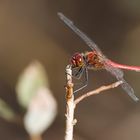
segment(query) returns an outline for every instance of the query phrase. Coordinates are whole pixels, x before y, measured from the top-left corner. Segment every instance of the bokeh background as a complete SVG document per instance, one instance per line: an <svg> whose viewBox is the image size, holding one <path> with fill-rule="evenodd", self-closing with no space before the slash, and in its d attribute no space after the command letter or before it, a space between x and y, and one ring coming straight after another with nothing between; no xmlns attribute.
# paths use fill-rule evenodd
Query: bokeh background
<svg viewBox="0 0 140 140"><path fill-rule="evenodd" d="M22 0L1 0L0 3L0 97L6 101L17 113L21 112L20 106L18 104L16 99L15 86L18 78L23 69L33 60L38 60L45 66L53 93L58 103L58 114L56 119L52 126L43 134L43 139L62 140L64 136L65 122L65 91L64 87L65 83L65 66L69 63L69 59L72 54L76 52L82 52L90 50L74 33L61 22L57 15L57 12L63 12L68 17L73 20L78 27L92 38L109 58L117 62L133 65L140 65L139 45L140 45L140 0L94 0L90 1L82 0L58 0L30 0L26 1ZM91 97L79 104L75 111L75 117L78 121L74 133L79 140L128 140L140 140L140 103L134 103L120 87L106 92L102 94ZM27 133L24 128L17 124L9 123L2 119L0 119L0 138L4 140L28 140L29 138ZM87 88L77 94L76 96L105 84L111 83L116 80L110 74L105 71L89 71L89 84ZM133 87L137 96L140 97L140 73L125 71L125 78Z"/></svg>

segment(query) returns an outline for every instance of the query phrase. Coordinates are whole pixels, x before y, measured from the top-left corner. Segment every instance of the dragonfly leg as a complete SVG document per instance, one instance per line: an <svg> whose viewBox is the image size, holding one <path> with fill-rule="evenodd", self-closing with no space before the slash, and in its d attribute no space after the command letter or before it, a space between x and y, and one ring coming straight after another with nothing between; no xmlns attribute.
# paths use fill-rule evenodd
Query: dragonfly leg
<svg viewBox="0 0 140 140"><path fill-rule="evenodd" d="M74 91L74 93L75 93L81 90L87 86L88 84L88 71L86 67L84 68L83 69L85 80L83 86L82 86Z"/></svg>
<svg viewBox="0 0 140 140"><path fill-rule="evenodd" d="M78 71L74 74L73 75L74 78L79 79L82 77L83 73L85 68L81 67L80 67Z"/></svg>

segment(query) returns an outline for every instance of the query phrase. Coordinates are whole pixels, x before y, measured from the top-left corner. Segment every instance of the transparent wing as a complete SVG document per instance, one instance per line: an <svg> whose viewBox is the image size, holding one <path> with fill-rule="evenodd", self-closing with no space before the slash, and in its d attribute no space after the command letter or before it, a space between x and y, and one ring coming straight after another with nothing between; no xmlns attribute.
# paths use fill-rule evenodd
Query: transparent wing
<svg viewBox="0 0 140 140"><path fill-rule="evenodd" d="M127 83L123 77L124 73L123 75L123 71L120 70L120 69L112 67L112 66L107 64L106 62L105 65L105 69L111 73L111 74L117 78L117 80L120 80L124 83L122 84L121 85L124 90L134 101L138 101L139 100L134 93L134 91L132 87Z"/></svg>
<svg viewBox="0 0 140 140"><path fill-rule="evenodd" d="M73 21L72 21L65 16L61 13L58 13L59 18L71 29L86 43L92 50L96 50L99 55L103 57L105 57L102 52L94 42L84 33L74 25Z"/></svg>

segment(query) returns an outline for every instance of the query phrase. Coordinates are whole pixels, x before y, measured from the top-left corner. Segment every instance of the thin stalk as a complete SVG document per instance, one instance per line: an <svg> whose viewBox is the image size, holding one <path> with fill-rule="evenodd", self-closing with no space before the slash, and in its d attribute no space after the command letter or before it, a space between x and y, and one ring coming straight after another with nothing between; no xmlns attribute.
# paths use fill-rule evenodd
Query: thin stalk
<svg viewBox="0 0 140 140"><path fill-rule="evenodd" d="M72 70L70 65L69 64L66 68L66 78L67 82L66 87L66 115L65 113L66 119L66 127L65 136L65 140L73 140L73 134L74 118L74 112L75 106L74 99L73 90L72 75Z"/></svg>
<svg viewBox="0 0 140 140"><path fill-rule="evenodd" d="M31 135L30 138L30 140L42 140L42 136L40 135Z"/></svg>

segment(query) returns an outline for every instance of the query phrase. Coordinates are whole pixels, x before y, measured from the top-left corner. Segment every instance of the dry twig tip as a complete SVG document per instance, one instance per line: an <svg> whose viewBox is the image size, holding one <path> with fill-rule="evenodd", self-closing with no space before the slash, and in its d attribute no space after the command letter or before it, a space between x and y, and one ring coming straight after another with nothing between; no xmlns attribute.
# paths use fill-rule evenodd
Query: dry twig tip
<svg viewBox="0 0 140 140"><path fill-rule="evenodd" d="M116 82L106 86L101 86L101 87L97 89L86 93L82 95L75 100L75 105L76 105L84 99L92 95L98 94L102 92L103 91L113 88L117 87L123 83L123 81L118 81Z"/></svg>

